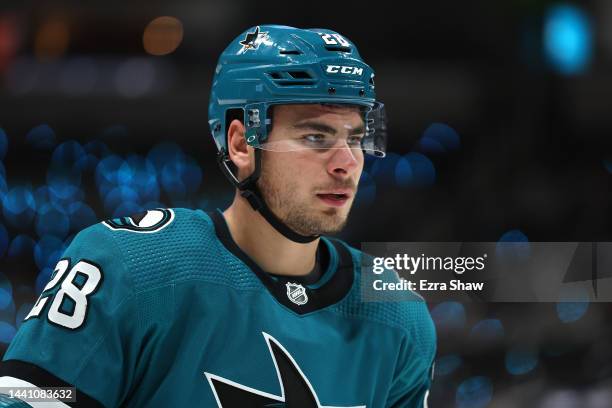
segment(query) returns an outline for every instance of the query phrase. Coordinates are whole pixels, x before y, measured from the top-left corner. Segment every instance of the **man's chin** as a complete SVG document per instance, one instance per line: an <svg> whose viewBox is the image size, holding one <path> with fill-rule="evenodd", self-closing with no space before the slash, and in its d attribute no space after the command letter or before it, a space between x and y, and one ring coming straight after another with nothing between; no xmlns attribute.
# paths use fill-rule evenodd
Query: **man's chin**
<svg viewBox="0 0 612 408"><path fill-rule="evenodd" d="M337 209L328 209L318 216L313 217L311 222L308 228L303 228L305 233L307 229L309 232L302 235L327 235L339 233L345 226L347 222L347 215Z"/></svg>
<svg viewBox="0 0 612 408"><path fill-rule="evenodd" d="M315 206L308 208L303 207L285 214L281 217L281 221L298 234L306 236L319 235L326 235L335 234L341 231L346 225L348 218L348 212L346 208L338 207L327 207L322 209Z"/></svg>

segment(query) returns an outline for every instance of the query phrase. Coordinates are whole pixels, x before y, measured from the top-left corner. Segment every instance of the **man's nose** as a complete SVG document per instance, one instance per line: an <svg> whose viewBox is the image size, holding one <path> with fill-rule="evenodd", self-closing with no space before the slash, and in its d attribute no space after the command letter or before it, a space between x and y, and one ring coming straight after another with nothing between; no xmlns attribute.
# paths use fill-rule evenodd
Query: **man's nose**
<svg viewBox="0 0 612 408"><path fill-rule="evenodd" d="M340 147L332 149L332 155L328 163L328 173L335 175L344 175L349 174L359 167L360 159L362 153L360 149L355 149L349 148L345 143L344 147Z"/></svg>

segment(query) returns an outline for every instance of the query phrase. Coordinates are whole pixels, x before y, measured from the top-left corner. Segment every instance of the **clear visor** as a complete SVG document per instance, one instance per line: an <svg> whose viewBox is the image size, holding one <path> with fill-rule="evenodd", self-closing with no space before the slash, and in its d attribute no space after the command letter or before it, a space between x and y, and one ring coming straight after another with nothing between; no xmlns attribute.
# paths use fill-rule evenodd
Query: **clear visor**
<svg viewBox="0 0 612 408"><path fill-rule="evenodd" d="M360 107L356 112L360 115L339 115L342 119L333 118L328 120L321 118L313 118L300 121L283 131L273 131L268 140L255 146L260 149L277 152L286 152L308 150L328 151L332 149L347 149L356 150L379 157L384 157L386 152L387 127L384 107L383 103L377 103L372 107Z"/></svg>

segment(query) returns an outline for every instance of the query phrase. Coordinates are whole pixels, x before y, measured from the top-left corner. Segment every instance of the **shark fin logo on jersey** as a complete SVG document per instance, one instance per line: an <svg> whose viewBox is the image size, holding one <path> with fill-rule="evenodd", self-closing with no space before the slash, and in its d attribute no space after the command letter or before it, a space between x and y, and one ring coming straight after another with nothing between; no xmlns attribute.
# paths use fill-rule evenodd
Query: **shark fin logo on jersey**
<svg viewBox="0 0 612 408"><path fill-rule="evenodd" d="M125 230L140 233L151 233L159 231L171 223L174 219L174 212L170 209L154 209L126 217L122 217L104 221L103 224L113 230Z"/></svg>
<svg viewBox="0 0 612 408"><path fill-rule="evenodd" d="M305 288L301 284L291 283L286 283L287 293L288 298L294 303L298 305L305 305L308 301L308 297Z"/></svg>
<svg viewBox="0 0 612 408"><path fill-rule="evenodd" d="M262 332L268 346L275 367L282 395L279 396L255 389L207 372L204 373L212 389L219 408L242 407L262 407L321 408L365 408L365 405L355 406L330 406L322 405L312 385L289 352L274 338L266 333Z"/></svg>
<svg viewBox="0 0 612 408"><path fill-rule="evenodd" d="M259 26L257 26L254 32L247 32L244 40L240 41L242 48L238 53L243 53L249 50L257 50L259 46L267 37L268 32L260 32Z"/></svg>

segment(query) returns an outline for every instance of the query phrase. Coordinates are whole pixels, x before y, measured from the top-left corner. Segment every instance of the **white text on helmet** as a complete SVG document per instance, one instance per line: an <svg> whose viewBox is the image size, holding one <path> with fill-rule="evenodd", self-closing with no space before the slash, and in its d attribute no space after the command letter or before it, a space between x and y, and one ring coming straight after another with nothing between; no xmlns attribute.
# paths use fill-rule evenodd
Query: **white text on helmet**
<svg viewBox="0 0 612 408"><path fill-rule="evenodd" d="M354 75L362 75L363 73L363 68L349 66L329 65L328 64L326 71L328 73L338 73Z"/></svg>

